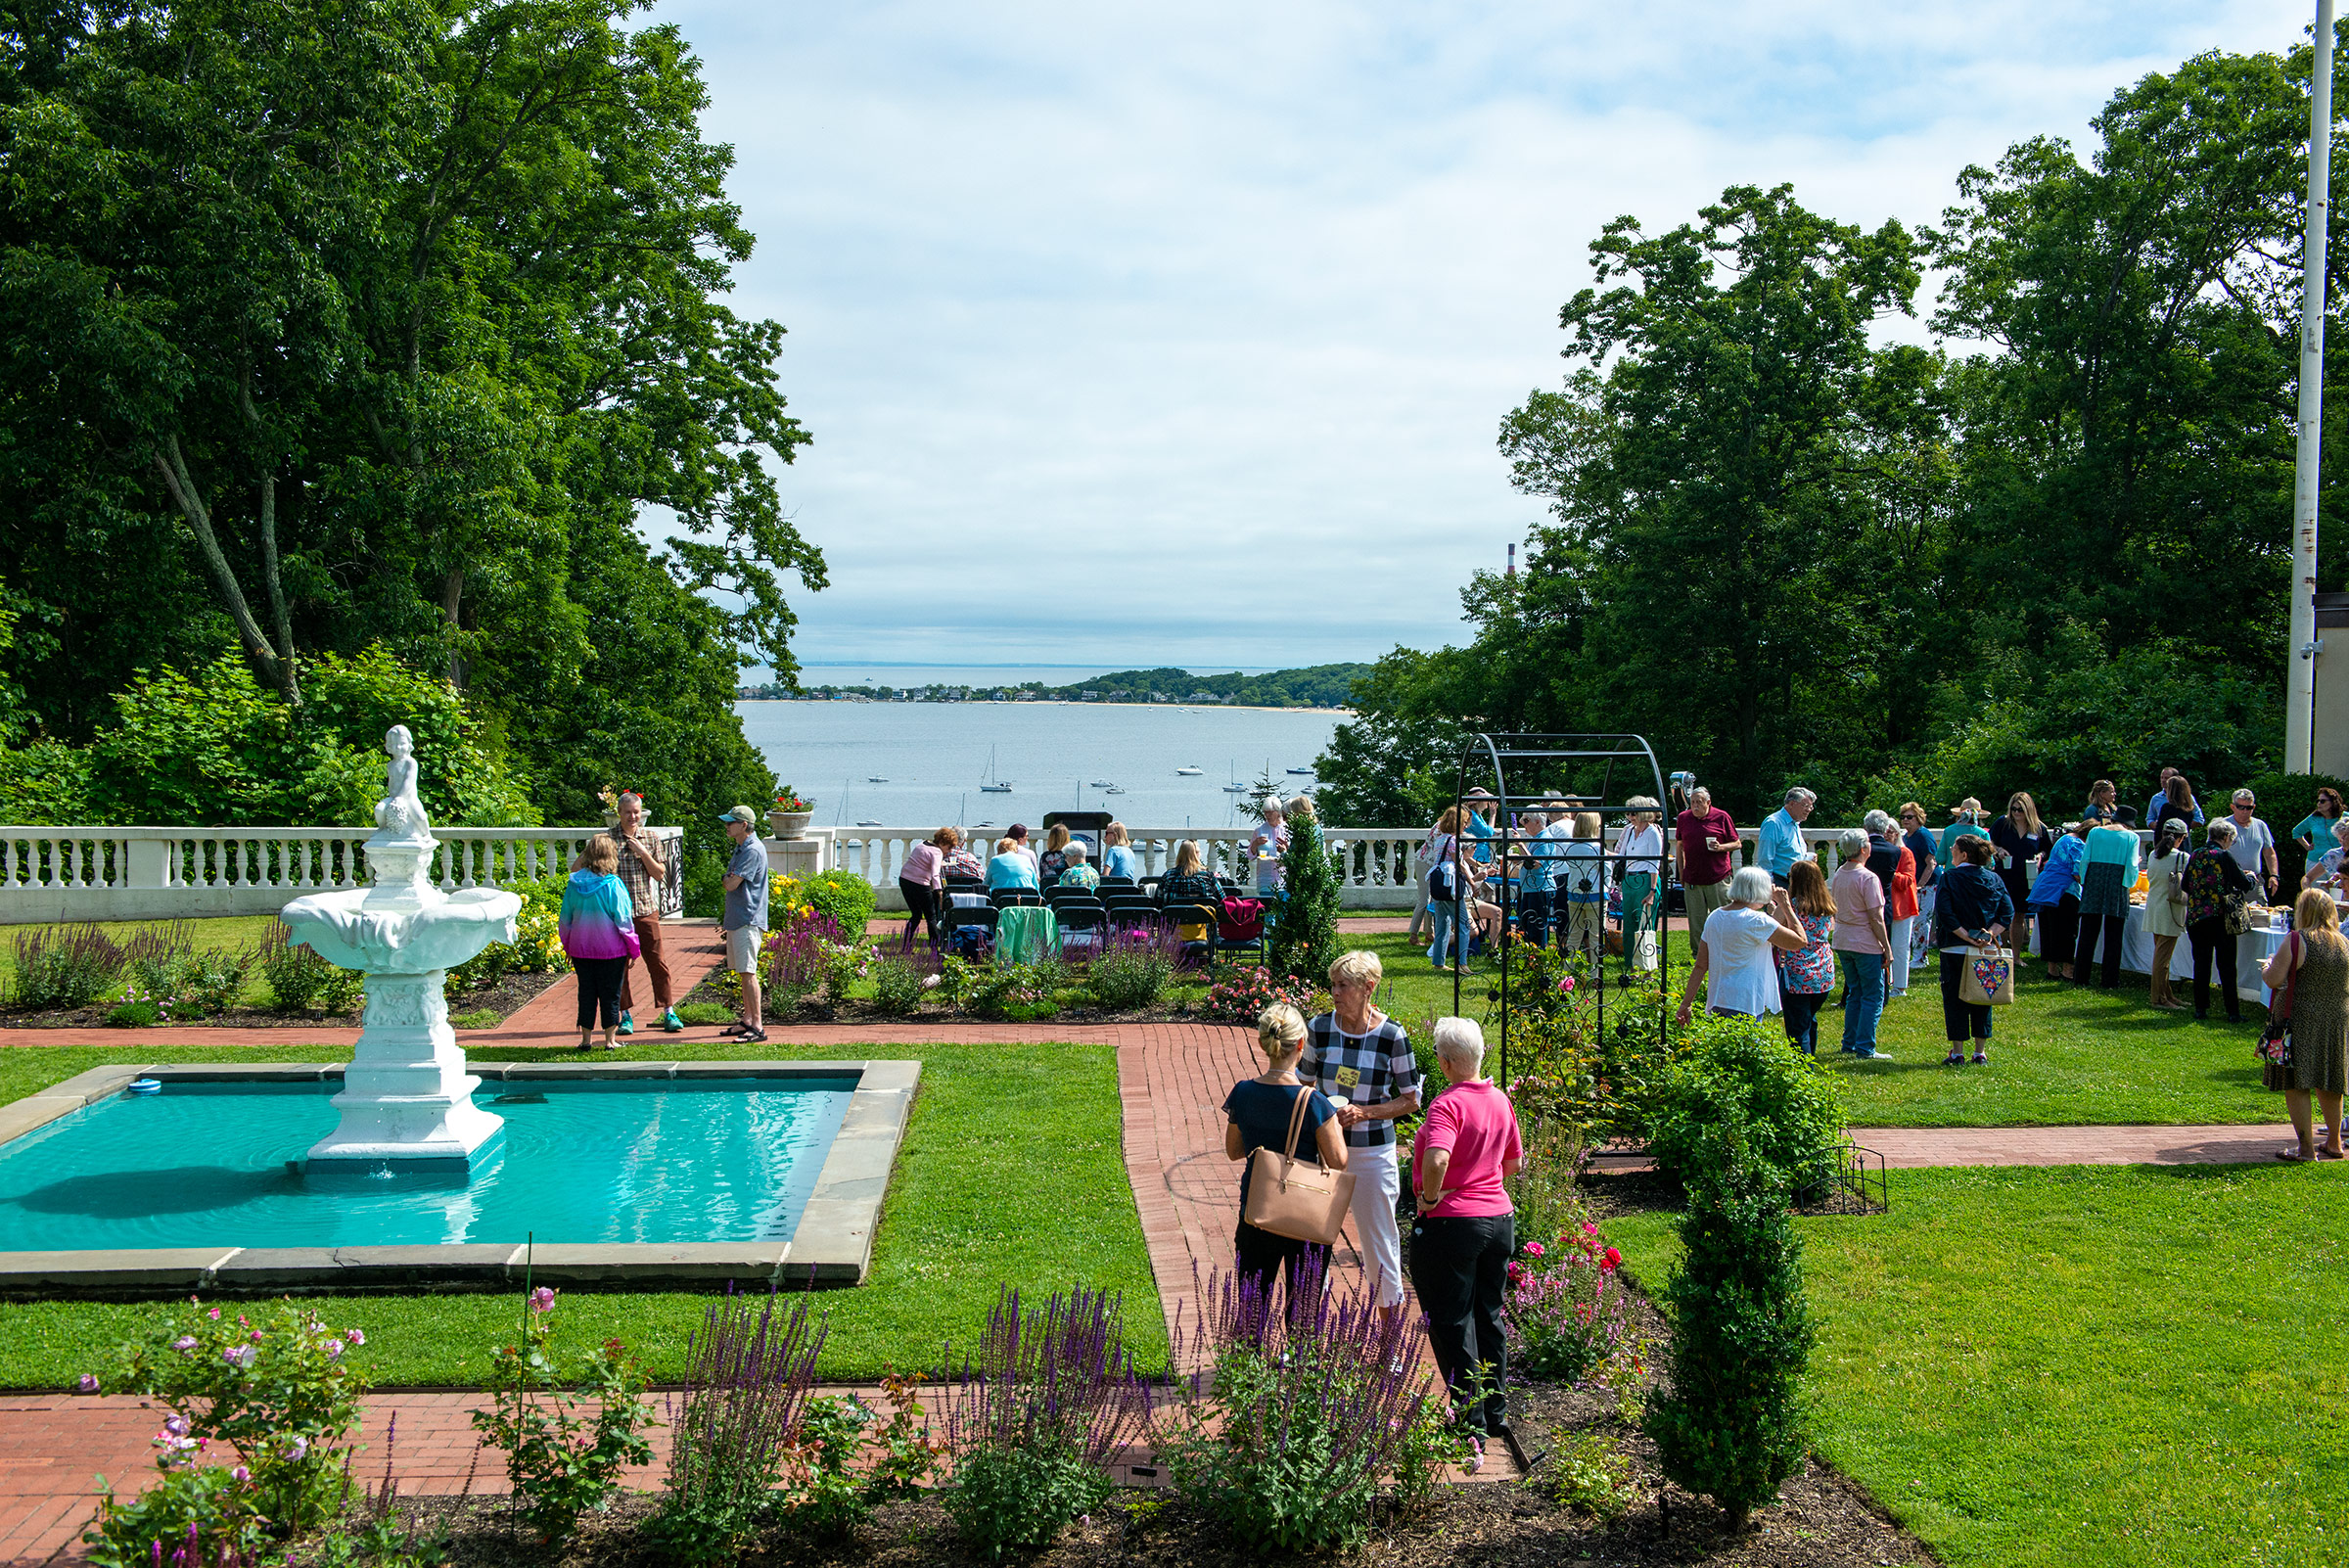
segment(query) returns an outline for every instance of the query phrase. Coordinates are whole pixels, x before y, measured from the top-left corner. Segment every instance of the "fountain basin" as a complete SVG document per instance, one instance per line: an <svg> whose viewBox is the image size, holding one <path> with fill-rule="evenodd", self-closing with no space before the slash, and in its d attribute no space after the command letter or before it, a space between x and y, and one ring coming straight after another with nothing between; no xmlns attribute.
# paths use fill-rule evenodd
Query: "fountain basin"
<svg viewBox="0 0 2349 1568"><path fill-rule="evenodd" d="M331 961L367 974L367 997L361 1037L335 1106L343 1115L308 1150L307 1160L322 1171L406 1161L420 1171L462 1174L490 1153L502 1121L474 1098L482 1079L470 1074L447 1018L443 987L445 969L470 959L493 942L514 942L521 898L503 890L470 889L447 895L422 880L423 850L369 841L379 878L396 872L368 890L308 896L289 902L280 915L298 940Z"/></svg>
<svg viewBox="0 0 2349 1568"><path fill-rule="evenodd" d="M126 1295L299 1288L501 1288L520 1279L624 1286L860 1282L920 1067L917 1062L620 1062L490 1064L474 1098L506 1119L507 1131L490 1156L452 1173L402 1161L305 1167L303 1148L336 1119L342 1067L320 1064L102 1067L0 1111L0 1292L18 1296ZM132 1096L124 1089L141 1075L161 1081L161 1094Z"/></svg>

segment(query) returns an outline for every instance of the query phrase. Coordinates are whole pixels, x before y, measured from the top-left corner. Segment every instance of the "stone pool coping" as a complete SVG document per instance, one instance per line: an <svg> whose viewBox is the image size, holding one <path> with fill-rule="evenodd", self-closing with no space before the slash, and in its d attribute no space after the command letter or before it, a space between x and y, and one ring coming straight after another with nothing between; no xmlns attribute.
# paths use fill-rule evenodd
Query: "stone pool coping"
<svg viewBox="0 0 2349 1568"><path fill-rule="evenodd" d="M727 1284L859 1285L867 1278L881 1208L919 1081L921 1064L914 1060L592 1061L474 1064L470 1070L488 1083L596 1079L856 1079L855 1089L790 1242L462 1244L328 1248L199 1248L0 1251L0 1298L164 1296L196 1291L235 1294L304 1290L484 1290L536 1283L625 1289L712 1289ZM97 1067L0 1108L0 1145L117 1092L137 1077L191 1083L313 1083L341 1079L344 1064L279 1063L250 1065L207 1063Z"/></svg>

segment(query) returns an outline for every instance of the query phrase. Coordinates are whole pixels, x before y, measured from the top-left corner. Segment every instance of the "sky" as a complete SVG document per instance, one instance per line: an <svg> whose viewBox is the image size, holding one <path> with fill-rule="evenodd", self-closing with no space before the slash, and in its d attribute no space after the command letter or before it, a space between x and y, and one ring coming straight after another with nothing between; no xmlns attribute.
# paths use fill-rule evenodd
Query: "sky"
<svg viewBox="0 0 2349 1568"><path fill-rule="evenodd" d="M1588 243L1619 213L1663 231L1731 185L1791 182L1804 205L1847 223L1931 222L1953 199L1956 173L2036 134L2089 142L2088 120L2114 90L2206 49L2282 52L2304 36L2314 6L2269 0L1982 1L1923 8L1862 0L1711 3L1126 5L851 0L668 0L650 14L680 24L711 85L705 134L737 150L730 189L760 246L739 271L733 307L787 326L780 383L813 439L778 477L798 528L826 554L831 586L795 597L804 661L1228 667L1318 665L1464 640L1458 589L1542 521L1541 502L1512 491L1495 438L1506 411L1564 374L1558 307L1589 280Z"/></svg>

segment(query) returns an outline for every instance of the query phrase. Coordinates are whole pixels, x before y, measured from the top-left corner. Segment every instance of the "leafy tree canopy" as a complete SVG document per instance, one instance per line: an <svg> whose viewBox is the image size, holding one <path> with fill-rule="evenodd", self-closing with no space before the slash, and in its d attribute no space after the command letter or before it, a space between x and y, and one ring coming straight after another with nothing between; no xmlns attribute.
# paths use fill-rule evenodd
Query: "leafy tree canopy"
<svg viewBox="0 0 2349 1568"><path fill-rule="evenodd" d="M701 69L674 25L629 27L627 0L290 0L10 4L0 23L0 562L15 634L7 669L26 698L21 742L71 746L135 729L115 701L144 676L142 703L183 687L226 703L221 649L235 649L263 692L283 704L286 734L341 733L336 718L305 715L329 670L375 648L462 693L480 748L549 815L568 819L608 776L627 770L693 808L772 786L727 712L741 650L791 672L789 579L821 588L824 563L784 515L771 471L806 441L775 382L783 328L738 317L720 301L752 242L722 188L732 152L701 137ZM676 533L656 553L638 530L653 517Z"/></svg>

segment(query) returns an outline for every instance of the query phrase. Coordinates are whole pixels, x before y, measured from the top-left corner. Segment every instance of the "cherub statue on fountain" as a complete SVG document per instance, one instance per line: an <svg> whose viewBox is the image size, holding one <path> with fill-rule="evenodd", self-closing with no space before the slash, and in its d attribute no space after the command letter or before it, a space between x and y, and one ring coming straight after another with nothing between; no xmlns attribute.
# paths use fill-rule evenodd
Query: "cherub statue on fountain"
<svg viewBox="0 0 2349 1568"><path fill-rule="evenodd" d="M417 793L418 769L414 760L412 737L406 726L395 724L387 732L385 747L391 759L387 770L387 794L375 807L375 819L383 843L432 843L429 818Z"/></svg>

